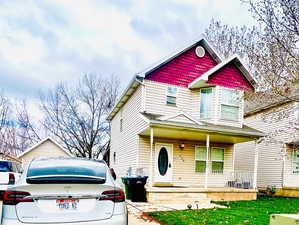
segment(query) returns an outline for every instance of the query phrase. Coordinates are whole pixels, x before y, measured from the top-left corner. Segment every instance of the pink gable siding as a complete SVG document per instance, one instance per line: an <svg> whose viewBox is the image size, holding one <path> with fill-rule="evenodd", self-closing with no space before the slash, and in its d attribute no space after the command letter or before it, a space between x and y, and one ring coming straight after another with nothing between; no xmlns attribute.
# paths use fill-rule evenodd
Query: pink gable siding
<svg viewBox="0 0 299 225"><path fill-rule="evenodd" d="M181 86L187 87L190 82L199 77L204 73L213 67L217 64L207 51L203 58L198 58L195 53L195 46L187 51L173 59L173 60L164 65L147 75L145 79L151 80L164 83Z"/></svg>
<svg viewBox="0 0 299 225"><path fill-rule="evenodd" d="M188 87L188 84L218 64L216 62L207 51L203 58L196 57L195 50L196 46L178 56L159 68L148 74L145 78L146 79L164 83L186 87ZM254 90L252 86L241 73L237 68L237 67L230 63L219 70L209 77L208 83L221 86L241 89Z"/></svg>
<svg viewBox="0 0 299 225"><path fill-rule="evenodd" d="M230 63L219 70L209 77L208 82L210 84L222 86L231 88L235 88L243 90L249 90L254 91L254 89L252 86L235 66L231 63Z"/></svg>

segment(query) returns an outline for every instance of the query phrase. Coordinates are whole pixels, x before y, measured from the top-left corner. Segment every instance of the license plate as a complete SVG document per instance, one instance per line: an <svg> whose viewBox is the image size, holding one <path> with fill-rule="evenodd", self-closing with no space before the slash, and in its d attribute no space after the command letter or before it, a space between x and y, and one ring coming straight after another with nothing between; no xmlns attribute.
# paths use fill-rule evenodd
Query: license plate
<svg viewBox="0 0 299 225"><path fill-rule="evenodd" d="M79 203L79 199L57 199L56 202L56 206L61 210L77 210Z"/></svg>

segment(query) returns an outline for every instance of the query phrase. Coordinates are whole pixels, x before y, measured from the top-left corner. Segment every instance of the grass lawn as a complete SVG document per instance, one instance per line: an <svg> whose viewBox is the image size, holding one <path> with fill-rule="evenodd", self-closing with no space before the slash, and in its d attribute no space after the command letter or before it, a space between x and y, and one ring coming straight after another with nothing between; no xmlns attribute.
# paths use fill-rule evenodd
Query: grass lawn
<svg viewBox="0 0 299 225"><path fill-rule="evenodd" d="M161 222L167 225L187 225L218 224L238 225L242 224L251 225L268 225L270 218L270 214L279 213L299 213L299 198L268 197L261 197L255 201L246 201L224 202L216 202L219 204L225 205L230 208L205 209L197 210L167 211L168 212L149 212L148 214L156 219Z"/></svg>

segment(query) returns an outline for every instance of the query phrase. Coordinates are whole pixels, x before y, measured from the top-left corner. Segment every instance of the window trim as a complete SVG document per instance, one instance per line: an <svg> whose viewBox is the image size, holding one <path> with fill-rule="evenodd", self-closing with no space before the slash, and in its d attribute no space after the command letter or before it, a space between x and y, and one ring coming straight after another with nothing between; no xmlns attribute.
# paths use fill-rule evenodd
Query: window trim
<svg viewBox="0 0 299 225"><path fill-rule="evenodd" d="M299 149L293 149L292 154L292 174L297 175L299 175L299 170L298 168L297 173L294 167L294 163L296 162L299 163L299 158L298 161L294 160L294 156L296 151L298 151L299 153Z"/></svg>
<svg viewBox="0 0 299 225"><path fill-rule="evenodd" d="M194 169L195 173L197 173L202 174L206 172L206 166L205 169L203 172L197 172L196 169L196 161L205 162L207 166L207 162L209 162L209 158L207 161L207 159L203 160L197 160L196 157L196 148L205 148L206 150L206 146L195 145L194 151L195 149L194 153L194 157L195 161L194 159L195 163L194 161L195 165L195 171ZM210 152L210 147L209 150Z"/></svg>
<svg viewBox="0 0 299 225"><path fill-rule="evenodd" d="M171 106L177 106L177 96L178 88L174 86L167 86L166 91L166 105ZM168 102L168 97L172 97L175 98L175 103L173 104ZM176 90L175 94L171 93L169 93L169 88L175 88Z"/></svg>
<svg viewBox="0 0 299 225"><path fill-rule="evenodd" d="M220 118L221 120L232 121L239 122L240 120L241 101L241 99L239 100L239 104L233 104L227 103L223 103L223 92L224 90L237 91L237 90L230 88L225 87L221 87L220 90ZM231 107L238 108L237 119L231 119L223 118L222 113L222 106L227 106Z"/></svg>
<svg viewBox="0 0 299 225"><path fill-rule="evenodd" d="M225 167L224 169L225 161L225 147L221 147L213 146L215 147L211 147L210 152L211 150L210 154L211 170L212 173L215 174L223 174L224 172ZM212 150L214 149L222 149L223 151L223 160L212 160ZM222 162L223 164L223 170L221 172L217 172L215 173L212 168L212 163L215 162Z"/></svg>
<svg viewBox="0 0 299 225"><path fill-rule="evenodd" d="M204 87L206 88L201 88L200 91L200 98L199 105L200 103L199 108L199 113L200 119L211 119L213 116L213 110L214 112L213 105L213 97L214 91L213 87ZM211 99L212 99L210 108L211 110L208 116L209 117L202 117L201 109L201 105L202 99L201 101L202 95L202 90L206 90L207 89L211 89Z"/></svg>

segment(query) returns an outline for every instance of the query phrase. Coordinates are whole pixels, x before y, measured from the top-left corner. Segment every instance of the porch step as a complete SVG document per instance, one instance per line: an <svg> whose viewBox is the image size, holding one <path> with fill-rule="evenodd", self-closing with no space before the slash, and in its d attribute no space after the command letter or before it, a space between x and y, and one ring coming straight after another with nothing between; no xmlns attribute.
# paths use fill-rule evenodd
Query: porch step
<svg viewBox="0 0 299 225"><path fill-rule="evenodd" d="M206 194L200 193L192 193L174 192L170 193L169 191L168 193L162 192L148 192L147 194L147 198L148 202L155 203L169 203L188 204L193 204L196 202L199 204L209 204L211 200L210 198L207 198Z"/></svg>

